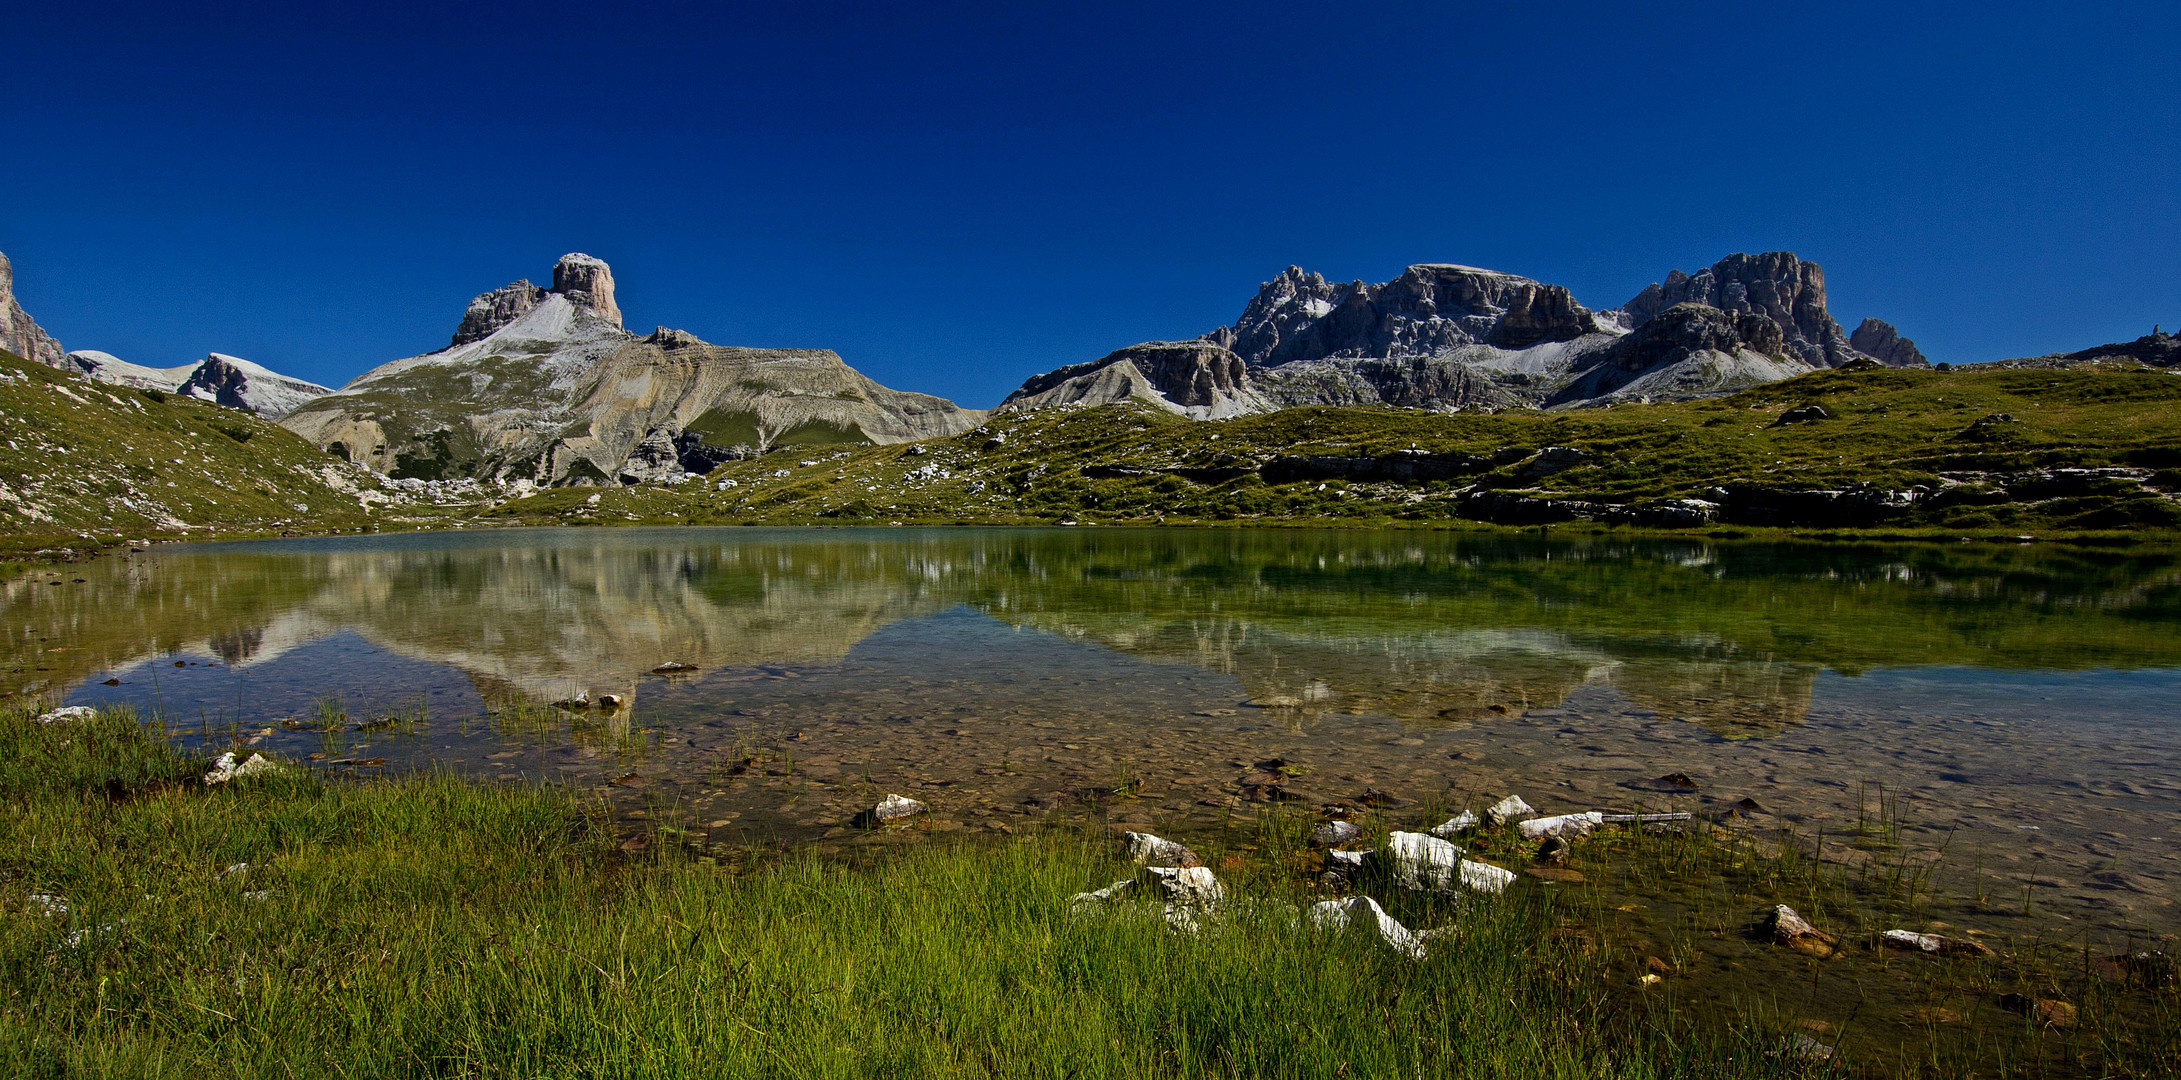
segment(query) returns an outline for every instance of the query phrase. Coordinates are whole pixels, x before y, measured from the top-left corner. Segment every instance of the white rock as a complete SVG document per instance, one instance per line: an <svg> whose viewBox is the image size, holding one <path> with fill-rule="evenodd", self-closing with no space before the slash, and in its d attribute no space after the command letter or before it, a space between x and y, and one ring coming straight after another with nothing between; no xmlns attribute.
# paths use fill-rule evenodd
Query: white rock
<svg viewBox="0 0 2181 1080"><path fill-rule="evenodd" d="M1472 811L1464 810L1453 818L1427 831L1432 835L1443 838L1448 838L1474 829L1479 824L1480 818Z"/></svg>
<svg viewBox="0 0 2181 1080"><path fill-rule="evenodd" d="M1315 928L1330 930L1345 929L1361 922L1376 930L1383 942L1413 959L1422 960L1427 956L1425 946L1417 936L1385 912L1375 900L1365 895L1316 903L1308 912L1309 923Z"/></svg>
<svg viewBox="0 0 2181 1080"><path fill-rule="evenodd" d="M873 811L874 818L881 824L887 824L919 814L926 813L929 809L924 803L895 794L888 794L877 803Z"/></svg>
<svg viewBox="0 0 2181 1080"><path fill-rule="evenodd" d="M1184 867L1201 866L1201 861L1192 850L1181 844L1148 833L1124 832L1121 838L1131 858L1140 865L1168 867Z"/></svg>
<svg viewBox="0 0 2181 1080"><path fill-rule="evenodd" d="M238 765L235 753L229 752L217 759L212 770L205 775L204 783L208 785L220 784L235 779L268 774L278 771L278 766L273 760L255 753Z"/></svg>
<svg viewBox="0 0 2181 1080"><path fill-rule="evenodd" d="M83 706L69 706L52 710L34 717L34 722L42 724L87 722L95 719L97 714L95 709Z"/></svg>
<svg viewBox="0 0 2181 1080"><path fill-rule="evenodd" d="M1943 940L1938 935L1917 933L1901 929L1887 930L1883 935L1886 944L1931 953L1940 952Z"/></svg>
<svg viewBox="0 0 2181 1080"><path fill-rule="evenodd" d="M1528 839L1538 839L1549 836L1578 837L1586 835L1603 822L1604 816L1601 812L1591 811L1579 813L1532 819L1520 823L1521 834Z"/></svg>
<svg viewBox="0 0 2181 1080"><path fill-rule="evenodd" d="M1457 880L1463 850L1448 841L1422 833L1395 832L1390 835L1384 850L1397 883L1409 888L1427 891L1451 891Z"/></svg>
<svg viewBox="0 0 2181 1080"><path fill-rule="evenodd" d="M1518 795L1510 795L1486 810L1483 816L1484 823L1495 826L1531 817L1538 812Z"/></svg>
<svg viewBox="0 0 2181 1080"><path fill-rule="evenodd" d="M1100 890L1078 893L1070 897L1071 908L1079 908L1090 905L1098 905L1113 901L1131 889L1135 880L1129 879L1116 882Z"/></svg>
<svg viewBox="0 0 2181 1080"><path fill-rule="evenodd" d="M1224 898L1224 889L1207 867L1198 866L1185 868L1148 867L1146 871L1154 877L1172 900L1185 904L1215 904Z"/></svg>
<svg viewBox="0 0 2181 1080"><path fill-rule="evenodd" d="M1512 872L1493 865L1464 859L1459 865L1458 876L1461 885L1473 891L1494 895L1501 893L1517 876Z"/></svg>

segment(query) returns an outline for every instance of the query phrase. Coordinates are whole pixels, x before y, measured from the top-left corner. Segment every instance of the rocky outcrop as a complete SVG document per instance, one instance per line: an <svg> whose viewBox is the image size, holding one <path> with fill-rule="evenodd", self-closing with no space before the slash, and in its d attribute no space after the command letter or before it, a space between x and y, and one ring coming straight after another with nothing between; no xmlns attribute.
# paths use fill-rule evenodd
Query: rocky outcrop
<svg viewBox="0 0 2181 1080"><path fill-rule="evenodd" d="M547 296L547 290L524 279L479 295L471 301L452 338L451 346L458 346L483 339L532 311Z"/></svg>
<svg viewBox="0 0 2181 1080"><path fill-rule="evenodd" d="M1901 336L1893 326L1877 318L1865 318L1849 338L1850 345L1857 350L1891 367L1922 367L1929 363L1911 339Z"/></svg>
<svg viewBox="0 0 2181 1080"><path fill-rule="evenodd" d="M672 482L726 460L789 445L899 442L958 433L979 424L985 414L931 396L893 391L857 373L831 351L714 346L687 332L662 328L642 338L623 330L610 270L600 261L580 254L561 258L548 291L521 282L473 300L453 346L380 366L288 417L283 424L324 449L393 476L425 480L473 477L561 484ZM471 340L462 338L512 312L514 318Z"/></svg>
<svg viewBox="0 0 2181 1080"><path fill-rule="evenodd" d="M189 374L173 388L179 393L230 407L244 409L275 419L287 415L309 401L331 392L329 388L281 374L238 357L212 353L204 360L188 369Z"/></svg>
<svg viewBox="0 0 2181 1080"><path fill-rule="evenodd" d="M1025 410L1071 404L1096 405L1129 399L1142 400L1171 411L1203 420L1263 411L1266 404L1251 384L1247 367L1236 354L1210 341L1150 342L1119 350L1096 361L1066 367L1032 378L1002 402L997 411Z"/></svg>
<svg viewBox="0 0 2181 1080"><path fill-rule="evenodd" d="M615 301L613 280L609 266L603 261L583 253L570 253L562 257L555 265L553 292L566 296L571 303L619 326L623 324L622 315Z"/></svg>
<svg viewBox="0 0 2181 1080"><path fill-rule="evenodd" d="M1293 266L1260 288L1235 325L1207 337L1228 347L1254 368L1336 357L1380 358L1435 355L1460 346L1482 344L1504 349L1522 349L1545 342L1567 341L1601 330L1595 319L1565 288L1499 272L1449 264L1413 265L1393 280L1376 286L1359 281L1340 286Z"/></svg>
<svg viewBox="0 0 2181 1080"><path fill-rule="evenodd" d="M162 369L140 366L96 350L80 350L67 353L62 367L104 383L176 393L231 407L245 409L273 419L285 416L313 398L332 392L328 388L276 372L238 357L213 352L197 363Z"/></svg>
<svg viewBox="0 0 2181 1080"><path fill-rule="evenodd" d="M18 303L12 291L13 281L12 266L4 254L0 252L0 349L31 361L55 368L65 368L64 351L58 341L44 331Z"/></svg>
<svg viewBox="0 0 2181 1080"><path fill-rule="evenodd" d="M1679 303L1648 318L1633 331L1579 360L1581 375L1550 398L1557 405L1639 397L1655 399L1680 398L1735 391L1814 370L1786 350L1781 329L1771 320L1755 312L1733 313L1698 303Z"/></svg>
<svg viewBox="0 0 2181 1080"><path fill-rule="evenodd" d="M1781 330L1785 348L1813 367L1836 367L1861 357L1827 309L1823 271L1817 264L1798 259L1793 253L1776 251L1757 254L1734 253L1692 276L1674 269L1662 283L1652 283L1614 313L1632 331L1660 313L1678 304L1698 303L1736 315L1757 314L1773 322Z"/></svg>
<svg viewBox="0 0 2181 1080"><path fill-rule="evenodd" d="M574 307L620 328L623 319L614 297L614 284L610 269L604 261L580 252L564 255L554 266L552 289L543 288L525 279L479 295L470 302L450 343L451 348L482 340L529 314L551 295L563 296Z"/></svg>
<svg viewBox="0 0 2181 1080"><path fill-rule="evenodd" d="M1293 266L1263 285L1236 322L1190 343L1152 342L1031 379L1002 407L1023 409L1141 398L1199 418L1306 405L1376 405L1444 410L1515 407L1569 407L1621 401L1671 400L1722 394L1863 358L1826 310L1822 270L1788 252L1732 255L1693 276L1676 271L1619 309L1593 313L1562 287L1506 273L1450 264L1418 264L1384 284L1336 283ZM1209 406L1180 406L1148 364L1160 355L1223 355L1238 357L1245 370L1230 381L1247 392L1229 392ZM1871 339L1889 364L1921 363L1912 343L1892 335L1898 346Z"/></svg>
<svg viewBox="0 0 2181 1080"><path fill-rule="evenodd" d="M2157 367L2171 367L2181 364L2181 337L2164 331L2162 327L2154 326L2153 332L2131 342L2102 345L2067 354L2063 358L2070 360L2093 360L2119 358L2134 359Z"/></svg>

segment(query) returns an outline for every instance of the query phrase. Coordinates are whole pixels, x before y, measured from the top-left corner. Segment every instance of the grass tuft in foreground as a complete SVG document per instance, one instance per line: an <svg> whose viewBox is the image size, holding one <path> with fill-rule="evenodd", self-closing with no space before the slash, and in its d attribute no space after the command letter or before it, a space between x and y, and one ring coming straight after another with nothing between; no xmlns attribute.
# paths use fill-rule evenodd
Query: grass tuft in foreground
<svg viewBox="0 0 2181 1080"><path fill-rule="evenodd" d="M116 712L84 725L35 726L15 711L0 720L0 1071L19 1076L1173 1076L1772 1077L1815 1066L1771 1053L1778 1034L1717 1023L1697 1030L1612 1009L1591 960L1559 945L1542 896L1471 908L1410 909L1413 925L1459 927L1414 963L1364 937L1305 932L1276 893L1203 934L1176 934L1155 918L1070 916L1067 896L1125 875L1102 844L1059 832L1000 846L920 847L858 867L791 856L720 865L667 852L655 860L626 862L569 793L483 789L439 776L337 784L296 772L209 788L156 730Z"/></svg>

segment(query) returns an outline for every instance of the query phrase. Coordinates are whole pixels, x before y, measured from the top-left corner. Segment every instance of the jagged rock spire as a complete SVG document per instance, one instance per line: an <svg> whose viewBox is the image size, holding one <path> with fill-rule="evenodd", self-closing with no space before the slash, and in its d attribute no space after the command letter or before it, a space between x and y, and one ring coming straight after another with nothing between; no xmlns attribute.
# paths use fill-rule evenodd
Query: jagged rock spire
<svg viewBox="0 0 2181 1080"><path fill-rule="evenodd" d="M18 304L12 292L12 267L5 255L0 253L0 348L31 361L55 367L64 367L65 352L57 341L43 330Z"/></svg>

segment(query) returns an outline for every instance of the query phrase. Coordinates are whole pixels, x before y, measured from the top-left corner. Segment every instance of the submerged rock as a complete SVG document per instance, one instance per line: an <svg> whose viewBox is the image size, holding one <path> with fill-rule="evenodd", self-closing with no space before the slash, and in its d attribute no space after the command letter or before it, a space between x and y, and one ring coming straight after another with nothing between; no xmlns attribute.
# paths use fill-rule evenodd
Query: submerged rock
<svg viewBox="0 0 2181 1080"><path fill-rule="evenodd" d="M1829 958L1839 953L1839 943L1833 936L1819 930L1788 905L1778 905L1768 918L1771 935L1775 943L1799 952L1819 958Z"/></svg>
<svg viewBox="0 0 2181 1080"><path fill-rule="evenodd" d="M1948 937L1930 933L1919 933L1901 929L1885 931L1881 939L1887 947L1943 955L1963 955L1989 958L1994 952L1982 943L1969 939Z"/></svg>

